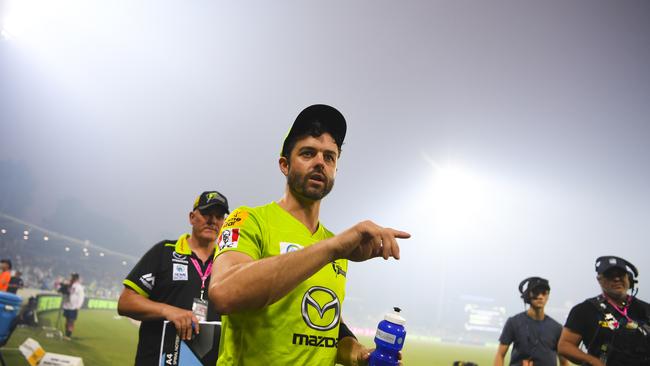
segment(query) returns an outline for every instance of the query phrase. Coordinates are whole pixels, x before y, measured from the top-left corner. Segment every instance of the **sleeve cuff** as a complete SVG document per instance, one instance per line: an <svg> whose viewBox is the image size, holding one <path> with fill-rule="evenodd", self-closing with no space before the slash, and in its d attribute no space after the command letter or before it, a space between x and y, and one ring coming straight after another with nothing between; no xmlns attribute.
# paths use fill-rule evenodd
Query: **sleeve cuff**
<svg viewBox="0 0 650 366"><path fill-rule="evenodd" d="M146 292L135 283L134 282L127 279L126 278L123 282L123 285L130 288L135 291L139 294L147 298L149 298L149 294Z"/></svg>

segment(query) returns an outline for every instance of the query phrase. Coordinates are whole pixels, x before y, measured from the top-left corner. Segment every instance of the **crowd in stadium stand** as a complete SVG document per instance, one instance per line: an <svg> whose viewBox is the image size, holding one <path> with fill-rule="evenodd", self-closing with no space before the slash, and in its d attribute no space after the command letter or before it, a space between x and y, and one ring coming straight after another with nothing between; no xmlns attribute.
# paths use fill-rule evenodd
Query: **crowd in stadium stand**
<svg viewBox="0 0 650 366"><path fill-rule="evenodd" d="M36 289L42 291L55 292L62 281L70 276L71 271L80 273L88 297L117 298L121 290L121 280L126 269L117 258L99 257L98 254L86 256L80 247L69 247L69 251L65 251L65 245L58 243L47 242L2 236L0 240L0 250L12 263L12 273L21 272L24 288Z"/></svg>

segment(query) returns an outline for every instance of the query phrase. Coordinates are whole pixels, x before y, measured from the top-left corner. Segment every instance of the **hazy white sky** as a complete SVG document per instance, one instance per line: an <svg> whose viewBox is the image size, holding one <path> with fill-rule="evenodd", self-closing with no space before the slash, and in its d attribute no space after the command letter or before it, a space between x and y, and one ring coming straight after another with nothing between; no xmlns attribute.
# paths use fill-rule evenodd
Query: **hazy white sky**
<svg viewBox="0 0 650 366"><path fill-rule="evenodd" d="M37 185L25 219L38 223L66 199L75 199L93 211L128 227L137 255L162 238L174 238L188 228L186 216L197 193L214 188L227 195L233 206L262 204L281 197L284 181L276 165L280 142L299 110L312 103L331 103L347 117L349 128L334 190L322 205L321 220L336 233L365 218L413 232L413 239L404 242L401 262L352 264L348 295L387 309L401 302L416 317L424 317L443 298L468 294L496 299L518 312L517 283L534 274L550 279L553 290L550 307L564 307L597 292L593 262L598 255L615 254L631 260L641 268L640 298L650 298L648 241L650 161L650 4L646 1L405 1L252 2L168 1L62 1L3 0L0 6L0 158L27 166ZM106 238L88 238L101 244Z"/></svg>

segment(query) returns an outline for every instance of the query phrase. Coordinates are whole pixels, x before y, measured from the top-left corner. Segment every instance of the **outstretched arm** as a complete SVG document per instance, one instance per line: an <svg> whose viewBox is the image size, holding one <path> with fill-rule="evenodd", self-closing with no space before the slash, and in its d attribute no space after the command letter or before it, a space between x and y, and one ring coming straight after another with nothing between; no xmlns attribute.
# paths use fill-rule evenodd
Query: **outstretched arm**
<svg viewBox="0 0 650 366"><path fill-rule="evenodd" d="M222 314L262 308L277 301L328 263L343 258L355 261L363 261L380 256L386 259L393 257L399 260L399 247L395 238L408 238L411 234L393 229L381 227L369 221L358 224L338 235L322 241L298 251L254 261L249 255L233 251L220 254L215 260L209 291L209 296L217 311Z"/></svg>

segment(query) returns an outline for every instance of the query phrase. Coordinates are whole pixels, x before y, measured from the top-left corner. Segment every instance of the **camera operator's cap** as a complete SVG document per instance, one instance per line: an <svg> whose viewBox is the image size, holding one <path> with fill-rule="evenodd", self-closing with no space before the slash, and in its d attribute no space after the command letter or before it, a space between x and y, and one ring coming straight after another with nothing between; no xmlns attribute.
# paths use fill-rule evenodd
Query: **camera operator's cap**
<svg viewBox="0 0 650 366"><path fill-rule="evenodd" d="M614 256L602 256L597 259L595 265L596 273L601 274L612 268L619 268L631 274L635 277L638 276L638 272L634 266L626 260L622 258Z"/></svg>
<svg viewBox="0 0 650 366"><path fill-rule="evenodd" d="M550 286L548 280L547 280L543 278L536 277L531 279L528 286L527 291L532 291L536 289L542 289L550 291Z"/></svg>
<svg viewBox="0 0 650 366"><path fill-rule="evenodd" d="M529 277L520 282L518 287L519 291L522 295L522 298L526 298L528 293L537 289L542 289L550 291L550 286L548 280L540 277Z"/></svg>
<svg viewBox="0 0 650 366"><path fill-rule="evenodd" d="M225 209L226 213L229 214L228 202L226 197L220 193L216 191L206 191L200 194L195 201L193 206L193 210L204 210L210 207L215 206L219 206Z"/></svg>
<svg viewBox="0 0 650 366"><path fill-rule="evenodd" d="M311 122L316 121L321 122L324 131L331 134L339 148L342 146L347 130L347 125L344 116L335 108L328 105L320 104L315 104L306 108L299 114L285 137L281 151L281 156L288 155L287 146L293 137L298 136L305 132L307 127Z"/></svg>

